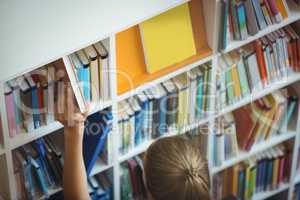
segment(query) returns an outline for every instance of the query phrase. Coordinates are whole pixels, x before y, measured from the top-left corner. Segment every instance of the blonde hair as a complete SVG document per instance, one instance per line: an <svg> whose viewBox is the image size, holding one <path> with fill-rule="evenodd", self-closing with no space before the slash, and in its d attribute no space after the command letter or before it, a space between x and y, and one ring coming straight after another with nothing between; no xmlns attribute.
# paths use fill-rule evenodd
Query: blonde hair
<svg viewBox="0 0 300 200"><path fill-rule="evenodd" d="M200 153L200 148L197 144L192 142L187 138L179 136L163 138L153 143L148 149L145 155L145 182L151 196L156 200L167 200L171 199L190 200L210 200L209 189L210 188L209 181L209 177L207 161Z"/></svg>

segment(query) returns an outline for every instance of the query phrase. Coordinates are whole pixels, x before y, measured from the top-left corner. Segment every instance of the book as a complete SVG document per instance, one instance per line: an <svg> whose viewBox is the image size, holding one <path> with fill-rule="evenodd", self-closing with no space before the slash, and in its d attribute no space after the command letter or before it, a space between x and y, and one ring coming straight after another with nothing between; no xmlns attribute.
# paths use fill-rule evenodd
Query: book
<svg viewBox="0 0 300 200"><path fill-rule="evenodd" d="M153 73L179 62L192 56L196 54L196 49L195 45L192 25L190 13L188 4L185 3L157 16L143 22L139 26L141 35L145 58L148 73ZM178 35L182 36L180 40L178 40Z"/></svg>
<svg viewBox="0 0 300 200"><path fill-rule="evenodd" d="M237 15L238 19L239 27L241 38L241 40L243 40L247 39L248 35L248 32L246 24L246 13L245 6L243 2L240 2L236 5L237 9Z"/></svg>
<svg viewBox="0 0 300 200"><path fill-rule="evenodd" d="M10 85L5 84L4 87L5 100L6 104L7 118L9 131L9 135L12 139L17 133L17 127L15 114L14 107L14 102L13 98L12 89L8 86Z"/></svg>
<svg viewBox="0 0 300 200"><path fill-rule="evenodd" d="M110 133L112 126L112 116L110 112L111 111L105 110L100 113L96 113L88 117L85 123L86 126L84 131L83 146L83 156L86 169L88 175L90 174L92 170L94 165L102 151L108 135Z"/></svg>

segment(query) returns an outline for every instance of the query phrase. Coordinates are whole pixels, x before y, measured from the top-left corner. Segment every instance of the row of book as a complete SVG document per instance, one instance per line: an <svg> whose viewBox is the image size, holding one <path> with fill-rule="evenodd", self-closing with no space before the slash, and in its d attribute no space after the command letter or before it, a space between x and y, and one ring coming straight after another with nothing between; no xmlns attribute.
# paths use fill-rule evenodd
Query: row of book
<svg viewBox="0 0 300 200"><path fill-rule="evenodd" d="M26 144L13 151L14 167L15 176L18 194L18 199L37 199L42 196L48 198L51 192L52 191L61 185L62 181L63 159L63 154L62 150L64 145L61 130L54 134L36 140L28 144ZM94 114L88 117L85 123L83 142L83 156L87 174L89 177L93 168L99 159L101 159L102 163L109 164L111 158L109 146L109 137L112 126L112 114L109 108ZM102 196L111 197L110 193L103 194L100 190L100 186L97 186L99 190L92 185L94 189L92 193L93 199L102 199ZM102 187L106 188L106 184L103 183Z"/></svg>
<svg viewBox="0 0 300 200"><path fill-rule="evenodd" d="M288 13L289 9L286 0L247 0L243 1L231 0L222 0L221 3L222 9L221 7L222 14L221 12L222 19L221 28L222 32L220 35L220 49L225 49L232 41L239 40L246 40L250 36L256 35L259 31L264 29L273 24L279 23L288 18Z"/></svg>
<svg viewBox="0 0 300 200"><path fill-rule="evenodd" d="M9 135L12 139L16 134L30 132L44 125L47 125L54 122L54 106L55 98L58 88L62 86L60 79L56 75L56 70L53 65L49 65L41 68L32 72L19 77L9 81L4 84L5 100L6 106L6 110L8 122Z"/></svg>
<svg viewBox="0 0 300 200"><path fill-rule="evenodd" d="M113 200L113 187L112 180L113 180L112 176L109 172L104 172L88 178L88 189L90 194L91 200Z"/></svg>
<svg viewBox="0 0 300 200"><path fill-rule="evenodd" d="M264 142L275 136L281 135L286 133L288 125L292 118L297 119L296 108L298 104L298 97L292 94L288 95L286 91L283 90L277 91L258 100L250 104L238 109L219 118L216 123L216 132L213 136L213 162L215 166L219 166L225 161L238 155L239 151L250 151L253 146Z"/></svg>
<svg viewBox="0 0 300 200"><path fill-rule="evenodd" d="M144 170L143 165L143 161L139 156L135 156L137 157L130 159L124 163L122 164L121 171L121 198L122 200L141 199L147 199L147 192L146 188L144 184L143 176Z"/></svg>
<svg viewBox="0 0 300 200"><path fill-rule="evenodd" d="M162 83L135 96L123 101L118 104L119 110L119 130L121 137L121 147L120 151L124 153L135 146L141 144L142 142L162 136L173 131L179 130L186 126L189 123L194 123L205 117L209 111L210 102L209 98L210 88L209 86L211 74L211 66L207 64L194 69L187 73L178 76Z"/></svg>
<svg viewBox="0 0 300 200"><path fill-rule="evenodd" d="M283 184L289 182L291 167L292 156L292 152L289 145L290 140L288 143L282 144L262 153L258 154L254 157L253 157L218 174L213 177L214 181L213 190L216 199L222 199L227 197L232 196L238 199L255 199L255 194L265 191L273 190L279 187Z"/></svg>
<svg viewBox="0 0 300 200"><path fill-rule="evenodd" d="M110 82L109 53L106 47L110 45L104 45L109 41L104 41L102 42L98 42L85 48L78 51L70 55L69 58L71 60L72 66L77 78L82 94L84 98L87 102L98 102L101 100L108 100L110 97Z"/></svg>
<svg viewBox="0 0 300 200"><path fill-rule="evenodd" d="M299 55L300 47L300 37L299 39L300 21L284 28L274 32L243 47L237 51L232 52L222 56L219 63L220 67L220 71L217 86L217 94L220 98L220 101L217 101L217 108L221 109L228 105L232 104L241 99L279 80L282 80L291 74L300 70L300 59Z"/></svg>
<svg viewBox="0 0 300 200"><path fill-rule="evenodd" d="M23 200L26 199L38 199L43 196L48 198L51 190L61 186L62 184L63 157L60 148L62 148L57 145L57 141L47 135L46 137L37 140L29 144L27 144L13 151L14 171L15 178L16 182L17 194L17 199Z"/></svg>

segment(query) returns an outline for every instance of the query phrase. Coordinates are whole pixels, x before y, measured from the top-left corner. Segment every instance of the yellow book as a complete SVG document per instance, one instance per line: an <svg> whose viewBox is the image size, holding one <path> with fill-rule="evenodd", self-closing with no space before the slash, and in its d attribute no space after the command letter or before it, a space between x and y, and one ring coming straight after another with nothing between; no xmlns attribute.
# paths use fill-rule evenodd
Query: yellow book
<svg viewBox="0 0 300 200"><path fill-rule="evenodd" d="M181 128L185 125L187 117L186 118L187 112L187 89L188 91L187 84L187 75L185 74L183 74L178 76L173 79L174 83L177 88L178 92L178 112L177 119L178 127Z"/></svg>
<svg viewBox="0 0 300 200"><path fill-rule="evenodd" d="M186 3L179 6L157 16L143 22L139 26L141 35L145 58L148 73L153 73L184 60L196 54L196 49L194 41L193 31L188 3Z"/></svg>
<svg viewBox="0 0 300 200"><path fill-rule="evenodd" d="M232 77L234 89L234 95L236 98L240 98L241 96L241 89L239 77L237 69L237 65L235 63L232 67L231 73L232 71Z"/></svg>

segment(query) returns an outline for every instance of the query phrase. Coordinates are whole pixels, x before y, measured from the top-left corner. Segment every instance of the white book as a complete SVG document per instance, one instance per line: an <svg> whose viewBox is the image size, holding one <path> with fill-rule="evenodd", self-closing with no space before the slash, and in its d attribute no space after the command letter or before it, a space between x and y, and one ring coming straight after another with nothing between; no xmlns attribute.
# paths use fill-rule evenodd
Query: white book
<svg viewBox="0 0 300 200"><path fill-rule="evenodd" d="M46 123L49 124L55 121L55 104L54 100L55 88L55 67L52 65L48 65L48 71L47 69L48 74L47 76L48 80L47 99L47 108Z"/></svg>
<svg viewBox="0 0 300 200"><path fill-rule="evenodd" d="M83 50L80 50L76 52L77 55L80 61L83 66L84 67L88 67L89 65L89 60L87 56Z"/></svg>
<svg viewBox="0 0 300 200"><path fill-rule="evenodd" d="M189 95L190 93L189 100L189 123L195 123L196 119L196 105L197 87L197 75L198 75L196 71L193 70L188 73L189 77L189 84L190 82L189 91L190 89Z"/></svg>
<svg viewBox="0 0 300 200"><path fill-rule="evenodd" d="M254 53L250 54L247 60L249 68L249 71L251 78L253 89L255 91L260 91L258 90L262 89L262 83L260 77L259 68L256 55L257 54Z"/></svg>
<svg viewBox="0 0 300 200"><path fill-rule="evenodd" d="M99 101L100 95L99 96L100 91L100 87L99 72L99 66L98 64L99 62L97 58L97 53L93 46L89 46L85 48L84 51L88 57L90 62L90 76L91 76L90 80L91 84L90 83L92 101Z"/></svg>

